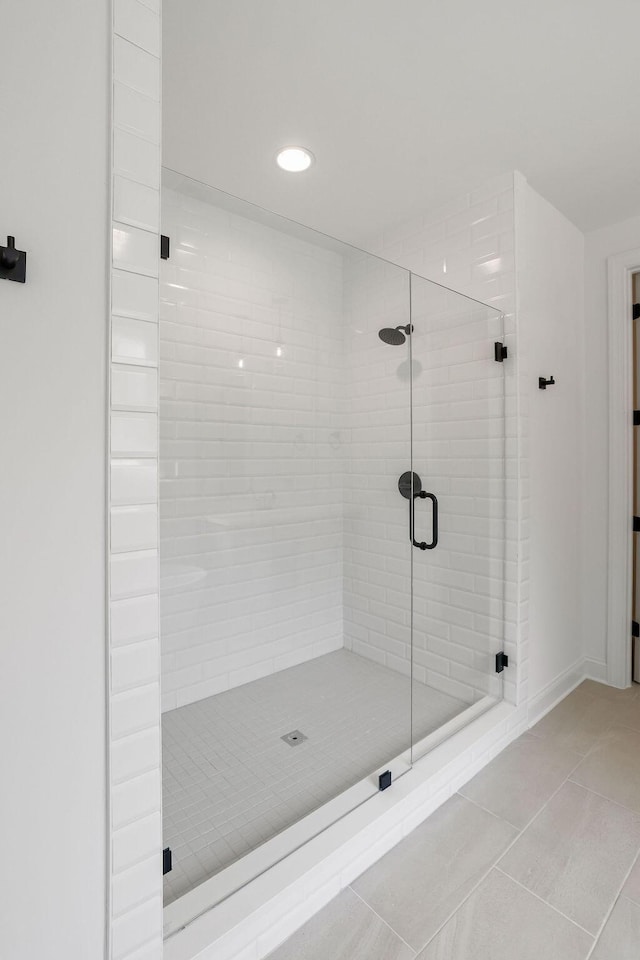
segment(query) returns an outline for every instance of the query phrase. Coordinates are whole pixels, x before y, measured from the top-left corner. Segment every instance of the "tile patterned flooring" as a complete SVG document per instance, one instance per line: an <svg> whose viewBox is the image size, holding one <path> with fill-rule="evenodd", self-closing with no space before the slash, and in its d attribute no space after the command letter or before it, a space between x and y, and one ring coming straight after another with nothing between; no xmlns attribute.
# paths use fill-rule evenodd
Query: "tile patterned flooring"
<svg viewBox="0 0 640 960"><path fill-rule="evenodd" d="M587 680L522 737L517 740L411 834L362 875L270 956L270 960L467 960L640 960L640 686L621 691Z"/></svg>
<svg viewBox="0 0 640 960"><path fill-rule="evenodd" d="M173 850L173 870L164 877L164 903L171 902L368 775L406 749L410 743L411 700L409 678L347 651L341 650L163 714L163 842ZM468 704L422 684L414 682L413 699L414 737L423 738L466 708ZM298 728L308 739L293 748L280 737Z"/></svg>

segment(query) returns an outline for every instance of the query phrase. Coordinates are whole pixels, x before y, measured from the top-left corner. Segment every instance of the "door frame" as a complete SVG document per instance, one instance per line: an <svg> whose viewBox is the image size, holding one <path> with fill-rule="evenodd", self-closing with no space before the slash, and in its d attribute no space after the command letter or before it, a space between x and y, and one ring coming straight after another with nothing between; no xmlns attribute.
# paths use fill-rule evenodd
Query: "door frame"
<svg viewBox="0 0 640 960"><path fill-rule="evenodd" d="M640 247L608 257L607 263L608 279L609 412L608 475L609 479L608 530L607 682L615 687L628 687L631 681L632 557L633 535L631 518L633 514L633 435L632 418L633 406L632 282L632 275L640 270Z"/></svg>

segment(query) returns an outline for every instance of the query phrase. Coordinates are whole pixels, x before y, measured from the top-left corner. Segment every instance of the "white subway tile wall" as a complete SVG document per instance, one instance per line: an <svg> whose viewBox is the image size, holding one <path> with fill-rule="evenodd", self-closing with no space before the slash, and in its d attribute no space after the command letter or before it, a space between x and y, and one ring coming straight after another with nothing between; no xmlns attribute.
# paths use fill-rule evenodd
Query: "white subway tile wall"
<svg viewBox="0 0 640 960"><path fill-rule="evenodd" d="M111 321L110 524L110 806L111 880L109 948L110 960L159 960L162 956L162 863L158 561L158 298L160 179L160 4L135 0L115 0L114 9L113 68L113 224Z"/></svg>
<svg viewBox="0 0 640 960"><path fill-rule="evenodd" d="M161 358L161 506L163 709L171 709L342 647L342 510L344 371L341 256L171 189L163 190L163 232L171 236L171 258L162 264L160 332Z"/></svg>
<svg viewBox="0 0 640 960"><path fill-rule="evenodd" d="M441 501L441 538L438 551L413 553L408 539L409 503L398 494L398 477L411 466L409 345L388 346L378 338L379 328L409 323L409 277L405 269L365 255L328 251L229 212L183 190L164 189L163 230L172 236L172 258L161 267L161 504L163 707L166 711L343 646L407 675L411 664L411 563L414 571L414 676L468 703L502 693L493 658L503 646L505 494L505 366L494 361L494 341L503 338L501 313L414 278L413 293L414 464ZM418 500L415 529L428 539L429 503ZM469 219L477 222L499 207L485 200L470 205ZM462 203L452 213L459 234ZM446 224L434 232L447 237Z"/></svg>
<svg viewBox="0 0 640 960"><path fill-rule="evenodd" d="M504 364L505 457L506 491L504 523L505 543L504 584L504 648L511 660L504 682L504 696L510 703L522 703L526 700L529 584L528 578L529 500L527 464L528 448L528 420L525 370L517 351L516 276L514 258L514 173L510 172L494 178L479 188L409 222L388 230L367 244L368 249L421 275L495 307L504 316L504 341L509 351L509 361ZM495 573L483 575L491 581L483 590L477 576L479 594L494 602ZM460 495L468 496L471 485L459 478ZM450 606L447 612L447 623L456 624L454 609ZM479 477L473 485L477 490L486 481ZM480 493L487 505L493 496ZM460 626L451 626L452 633L458 633ZM474 614L487 616L477 609Z"/></svg>
<svg viewBox="0 0 640 960"><path fill-rule="evenodd" d="M411 284L412 362L410 375L409 344L383 345L376 332L381 328L408 324L408 278L391 265L365 257L347 271L346 323L351 335L348 353L348 413L347 498L345 525L345 645L350 649L408 675L411 669L411 564L413 569L413 676L418 680L469 703L486 695L501 696L501 681L495 672L495 656L503 642L504 486L504 365L494 361L494 341L503 339L501 314L414 276ZM419 551L408 547L409 503L398 494L398 476L410 469L409 392L413 380L413 466L425 489L438 497L440 519L438 549ZM415 500L415 539L429 542L432 536L430 500Z"/></svg>

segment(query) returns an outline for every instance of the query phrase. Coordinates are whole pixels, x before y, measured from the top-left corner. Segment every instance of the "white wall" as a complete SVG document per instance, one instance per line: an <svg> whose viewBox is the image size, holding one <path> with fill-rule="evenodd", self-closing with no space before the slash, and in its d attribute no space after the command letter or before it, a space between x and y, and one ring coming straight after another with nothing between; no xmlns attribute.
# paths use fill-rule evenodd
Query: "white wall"
<svg viewBox="0 0 640 960"><path fill-rule="evenodd" d="M173 239L171 259L163 263L161 279L161 513L163 708L171 709L342 647L342 518L344 445L344 355L342 309L342 257L338 253L218 207L179 190L163 190L163 231Z"/></svg>
<svg viewBox="0 0 640 960"><path fill-rule="evenodd" d="M0 44L4 91L0 119L2 150L0 197L0 240L10 232L28 253L26 285L0 280L0 445L2 464L0 475L1 684L2 784L0 795L2 858L0 954L21 960L102 958L105 950L106 809L105 790L105 510L109 75L110 3L61 0L57 3L3 4Z"/></svg>
<svg viewBox="0 0 640 960"><path fill-rule="evenodd" d="M584 455L582 474L585 502L586 534L583 545L583 623L582 627L585 656L593 661L592 669L606 679L606 665L608 531L607 520L608 488L608 407L607 258L612 255L640 247L640 217L636 217L589 233L585 237L585 332Z"/></svg>
<svg viewBox="0 0 640 960"><path fill-rule="evenodd" d="M583 489L582 460L583 376L583 328L584 241L582 233L517 174L515 184L517 308L521 365L522 414L528 419L530 476L530 531L529 698L535 701L564 673L581 662L583 655L581 637L581 552ZM553 375L557 383L543 391L538 388L538 377Z"/></svg>

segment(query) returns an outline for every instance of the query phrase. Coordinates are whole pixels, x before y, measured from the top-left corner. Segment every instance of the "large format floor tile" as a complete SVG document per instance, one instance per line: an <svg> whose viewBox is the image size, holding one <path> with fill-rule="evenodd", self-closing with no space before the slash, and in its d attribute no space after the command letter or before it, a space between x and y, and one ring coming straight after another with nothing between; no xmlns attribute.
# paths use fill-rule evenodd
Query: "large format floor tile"
<svg viewBox="0 0 640 960"><path fill-rule="evenodd" d="M625 726L640 732L640 695L630 698L622 698L613 705L613 718L616 725Z"/></svg>
<svg viewBox="0 0 640 960"><path fill-rule="evenodd" d="M551 740L558 745L563 746L576 753L584 755L595 745L603 730L616 718L617 705L611 698L599 696L582 684L562 701L531 729L530 733L535 736Z"/></svg>
<svg viewBox="0 0 640 960"><path fill-rule="evenodd" d="M454 796L404 840L356 880L353 886L357 893L415 949L420 949L468 894L518 833L513 827L460 796Z"/></svg>
<svg viewBox="0 0 640 960"><path fill-rule="evenodd" d="M269 960L412 960L415 954L370 908L363 903L351 889L347 888L322 911L310 920L270 956Z"/></svg>
<svg viewBox="0 0 640 960"><path fill-rule="evenodd" d="M593 952L591 960L637 960L640 955L640 905L621 896L616 903Z"/></svg>
<svg viewBox="0 0 640 960"><path fill-rule="evenodd" d="M493 870L420 954L418 960L585 960L594 940L576 925L497 870Z"/></svg>
<svg viewBox="0 0 640 960"><path fill-rule="evenodd" d="M640 817L613 803L568 781L549 802L498 864L501 869L543 899L595 935L598 931L640 848Z"/></svg>
<svg viewBox="0 0 640 960"><path fill-rule="evenodd" d="M589 679L586 679L579 687L586 692L590 692L596 696L612 700L617 703L626 700L632 700L636 697L640 696L640 685L634 684L627 688L622 689L615 687Z"/></svg>
<svg viewBox="0 0 640 960"><path fill-rule="evenodd" d="M640 904L640 856L639 856L628 878L622 891L622 894Z"/></svg>
<svg viewBox="0 0 640 960"><path fill-rule="evenodd" d="M523 828L562 783L580 760L579 755L550 741L525 735L516 741L461 789L460 793L519 828Z"/></svg>
<svg viewBox="0 0 640 960"><path fill-rule="evenodd" d="M640 732L626 727L614 726L600 737L596 746L571 775L572 780L612 800L640 813Z"/></svg>

